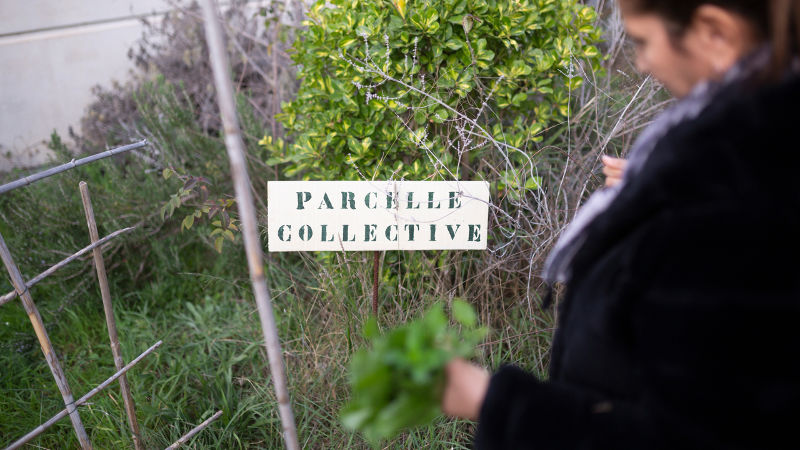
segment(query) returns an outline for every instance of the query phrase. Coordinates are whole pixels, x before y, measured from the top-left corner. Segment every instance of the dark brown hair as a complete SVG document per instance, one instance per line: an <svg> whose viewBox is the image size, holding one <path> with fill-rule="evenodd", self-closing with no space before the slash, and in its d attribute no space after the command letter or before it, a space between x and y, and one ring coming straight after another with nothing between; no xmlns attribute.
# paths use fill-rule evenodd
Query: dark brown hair
<svg viewBox="0 0 800 450"><path fill-rule="evenodd" d="M772 62L769 73L776 76L786 71L797 52L800 41L800 0L656 0L624 0L633 10L644 13L654 13L668 21L670 32L680 36L692 22L695 12L701 5L714 5L734 12L751 21L760 38L771 43L773 52Z"/></svg>

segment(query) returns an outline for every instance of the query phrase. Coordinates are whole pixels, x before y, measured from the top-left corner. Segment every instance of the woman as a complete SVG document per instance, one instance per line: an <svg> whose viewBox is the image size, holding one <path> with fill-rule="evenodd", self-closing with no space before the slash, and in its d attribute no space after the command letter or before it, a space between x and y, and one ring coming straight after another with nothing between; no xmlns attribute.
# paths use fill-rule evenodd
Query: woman
<svg viewBox="0 0 800 450"><path fill-rule="evenodd" d="M565 232L548 260L544 278L565 283L568 289L559 305L559 327L553 343L549 381L540 381L515 367L504 367L492 376L460 359L450 363L442 409L450 415L479 420L475 441L477 449L760 449L800 447L794 432L800 418L800 275L800 193L794 180L800 170L800 149L796 137L799 130L800 79L795 68L800 5L794 0L757 1L753 0L619 0L628 33L637 46L637 68L658 78L680 101L662 114L635 142L622 181L593 195Z"/></svg>

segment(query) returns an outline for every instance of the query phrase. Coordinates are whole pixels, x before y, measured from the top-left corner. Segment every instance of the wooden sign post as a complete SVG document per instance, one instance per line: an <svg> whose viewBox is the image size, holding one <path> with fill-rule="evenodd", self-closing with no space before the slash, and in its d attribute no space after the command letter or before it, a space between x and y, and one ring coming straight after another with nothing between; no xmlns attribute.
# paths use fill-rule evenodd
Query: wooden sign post
<svg viewBox="0 0 800 450"><path fill-rule="evenodd" d="M363 251L406 250L486 250L489 198L488 182L478 181L463 182L453 181L422 182L418 181L278 181L268 183L268 251L273 252L300 251ZM373 312L377 314L377 279L379 258L376 252L374 273Z"/></svg>

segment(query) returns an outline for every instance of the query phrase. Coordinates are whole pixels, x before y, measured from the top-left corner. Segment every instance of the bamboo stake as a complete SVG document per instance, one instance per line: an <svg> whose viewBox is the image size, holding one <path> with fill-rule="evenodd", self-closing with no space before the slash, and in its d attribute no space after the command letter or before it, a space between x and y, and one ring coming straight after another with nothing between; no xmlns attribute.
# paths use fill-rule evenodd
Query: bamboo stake
<svg viewBox="0 0 800 450"><path fill-rule="evenodd" d="M162 344L161 340L146 350L120 370L73 403L75 407L82 405L105 388L127 372L149 354ZM5 450L13 450L19 448L43 432L68 414L68 410L64 409L50 419L7 447Z"/></svg>
<svg viewBox="0 0 800 450"><path fill-rule="evenodd" d="M178 448L185 443L194 436L201 431L207 426L221 416L224 411L220 410L213 415L194 428L171 445L164 450L173 450Z"/></svg>
<svg viewBox="0 0 800 450"><path fill-rule="evenodd" d="M73 160L69 162L46 170L17 180L0 186L0 194L4 193L23 186L26 186L40 180L76 167L115 155L139 148L144 147L147 143L146 139L138 142L116 148L77 160Z"/></svg>
<svg viewBox="0 0 800 450"><path fill-rule="evenodd" d="M206 36L225 135L226 148L228 153L242 227L242 231L250 274L268 355L270 369L276 393L286 448L290 450L299 450L296 428L286 381L281 348L271 302L270 293L266 283L263 262L263 253L258 233L254 202L247 170L244 147L238 122L228 60L216 6L213 0L202 0L201 4L203 8Z"/></svg>
<svg viewBox="0 0 800 450"><path fill-rule="evenodd" d="M29 289L42 280L51 275L59 269L65 266L91 250L98 248L115 237L135 229L137 227L129 227L114 232L82 249L74 254L66 258L33 278L26 283L26 288ZM9 302L18 296L16 289L0 297L0 306L1 306Z"/></svg>
<svg viewBox="0 0 800 450"><path fill-rule="evenodd" d="M94 261L104 309L113 358L116 370L121 370L125 365L122 357L108 281L102 251L99 247L94 247L93 252ZM132 434L133 443L136 450L142 450L140 432L135 410L135 405L126 376L124 374L119 377L119 381L124 407ZM99 241L99 237L87 183L81 180L79 186L91 241L93 244Z"/></svg>
<svg viewBox="0 0 800 450"><path fill-rule="evenodd" d="M11 278L12 283L21 298L25 310L31 322L51 372L61 393L74 429L82 448L86 450L92 447L77 410L72 393L50 340L38 310L19 270L14 261L4 240L0 233L0 256Z"/></svg>

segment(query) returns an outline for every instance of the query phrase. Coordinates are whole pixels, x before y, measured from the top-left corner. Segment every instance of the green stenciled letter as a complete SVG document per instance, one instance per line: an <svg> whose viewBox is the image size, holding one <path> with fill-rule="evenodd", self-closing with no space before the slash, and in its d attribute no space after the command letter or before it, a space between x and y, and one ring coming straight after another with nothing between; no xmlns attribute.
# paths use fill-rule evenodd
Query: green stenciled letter
<svg viewBox="0 0 800 450"><path fill-rule="evenodd" d="M455 228L454 230L452 225L447 225L447 228L452 240L454 240L456 232L457 232L460 227L460 224L459 224L455 226Z"/></svg>
<svg viewBox="0 0 800 450"><path fill-rule="evenodd" d="M377 228L377 224L366 224L365 227L365 234L364 241L367 242L374 242L376 241L376 237L375 232Z"/></svg>
<svg viewBox="0 0 800 450"><path fill-rule="evenodd" d="M328 193L323 193L323 198L319 205L318 209L323 209L323 205L324 203L326 209L334 209L330 200L327 194Z"/></svg>
<svg viewBox="0 0 800 450"><path fill-rule="evenodd" d="M342 200L342 209L348 209L348 204L350 205L350 209L356 210L355 209L355 200L354 195L356 195L352 192L341 192Z"/></svg>
<svg viewBox="0 0 800 450"><path fill-rule="evenodd" d="M480 225L476 225L470 224L468 227L468 241L480 242L480 230L481 226Z"/></svg>
<svg viewBox="0 0 800 450"><path fill-rule="evenodd" d="M418 202L414 205L413 198L413 192L408 192L407 199L407 209L419 209L420 207L420 203Z"/></svg>
<svg viewBox="0 0 800 450"><path fill-rule="evenodd" d="M299 232L299 236L301 240L306 241L310 240L312 237L313 233L311 227L308 225L304 225L300 227Z"/></svg>
<svg viewBox="0 0 800 450"><path fill-rule="evenodd" d="M419 231L420 225L418 224L405 224L404 228L407 230L408 234L408 241L412 243L415 239L415 231Z"/></svg>
<svg viewBox="0 0 800 450"><path fill-rule="evenodd" d="M449 208L452 209L460 208L461 206L460 192L449 192Z"/></svg>
<svg viewBox="0 0 800 450"><path fill-rule="evenodd" d="M392 241L397 241L397 237L398 229L397 225L391 225L386 227L385 234L387 240ZM391 237L392 233L393 230L394 232L394 238Z"/></svg>
<svg viewBox="0 0 800 450"><path fill-rule="evenodd" d="M328 240L327 229L327 224L323 224L322 226L321 224L321 241L324 242L330 242L334 241L334 235L331 235L329 239Z"/></svg>
<svg viewBox="0 0 800 450"><path fill-rule="evenodd" d="M430 229L430 240L431 242L435 242L436 240L435 235L436 237L436 226L435 224L431 224L429 225Z"/></svg>
<svg viewBox="0 0 800 450"><path fill-rule="evenodd" d="M392 209L397 207L397 203L393 193L391 192L390 192L385 195L387 195L386 200L386 209Z"/></svg>
<svg viewBox="0 0 800 450"><path fill-rule="evenodd" d="M366 194L364 201L365 205L367 209L377 209L377 192L371 192ZM370 197L374 195L374 205L373 203L371 207L370 201Z"/></svg>
<svg viewBox="0 0 800 450"><path fill-rule="evenodd" d="M351 236L349 234L349 225L346 224L342 226L342 241L345 242L351 242L355 241L355 235Z"/></svg>
<svg viewBox="0 0 800 450"><path fill-rule="evenodd" d="M309 192L297 192L297 209L300 210L304 209L304 203L310 201L311 197L311 193Z"/></svg>
<svg viewBox="0 0 800 450"><path fill-rule="evenodd" d="M434 192L428 192L428 208L431 209L439 209L440 207L440 202L436 202L435 207L434 204Z"/></svg>
<svg viewBox="0 0 800 450"><path fill-rule="evenodd" d="M283 225L279 227L277 234L278 238L282 241L287 242L291 241L291 225ZM284 231L289 234L285 238L284 234Z"/></svg>

